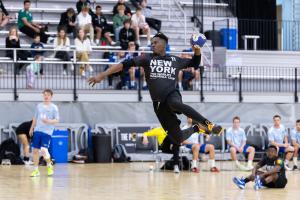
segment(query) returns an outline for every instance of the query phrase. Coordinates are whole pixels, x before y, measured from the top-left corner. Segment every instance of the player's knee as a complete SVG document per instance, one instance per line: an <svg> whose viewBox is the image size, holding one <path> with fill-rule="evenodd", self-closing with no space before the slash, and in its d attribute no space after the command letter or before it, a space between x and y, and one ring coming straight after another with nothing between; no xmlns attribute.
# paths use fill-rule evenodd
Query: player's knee
<svg viewBox="0 0 300 200"><path fill-rule="evenodd" d="M231 153L236 153L236 149L233 147L231 147L230 150Z"/></svg>
<svg viewBox="0 0 300 200"><path fill-rule="evenodd" d="M200 148L200 144L194 144L192 148L194 149L192 150L199 150Z"/></svg>
<svg viewBox="0 0 300 200"><path fill-rule="evenodd" d="M45 159L49 159L50 157L50 155L48 149L44 147L41 147L41 152L42 154Z"/></svg>
<svg viewBox="0 0 300 200"><path fill-rule="evenodd" d="M33 154L39 154L39 149L35 148L33 148Z"/></svg>
<svg viewBox="0 0 300 200"><path fill-rule="evenodd" d="M253 147L249 147L249 151L250 153L254 153L255 152L255 148Z"/></svg>

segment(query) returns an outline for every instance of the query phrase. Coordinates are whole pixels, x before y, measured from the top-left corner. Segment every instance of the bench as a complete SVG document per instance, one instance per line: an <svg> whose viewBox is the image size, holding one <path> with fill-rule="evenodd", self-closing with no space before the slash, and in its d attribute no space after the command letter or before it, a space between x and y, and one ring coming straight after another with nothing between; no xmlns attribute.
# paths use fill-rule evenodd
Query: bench
<svg viewBox="0 0 300 200"><path fill-rule="evenodd" d="M228 7L229 5L225 3L211 3L205 2L204 1L203 6L208 7ZM179 4L184 7L191 7L193 6L193 2L190 2L180 1Z"/></svg>

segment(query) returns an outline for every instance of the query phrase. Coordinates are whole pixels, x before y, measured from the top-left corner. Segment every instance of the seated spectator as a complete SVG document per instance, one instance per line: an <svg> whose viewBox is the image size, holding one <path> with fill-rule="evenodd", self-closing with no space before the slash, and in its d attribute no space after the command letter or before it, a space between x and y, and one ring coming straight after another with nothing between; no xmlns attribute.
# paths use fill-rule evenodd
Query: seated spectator
<svg viewBox="0 0 300 200"><path fill-rule="evenodd" d="M186 140L183 143L187 148L192 150L193 158L191 168L193 172L197 173L199 172L199 168L197 166L197 162L199 157L199 153L208 154L209 154L209 158L208 162L211 168L210 169L211 172L219 172L220 170L216 167L215 162L215 149L214 145L210 144L200 144L199 141L199 133L195 133L192 135ZM191 118L187 118L187 125L182 128L185 129L186 129L193 126L193 122ZM208 135L204 135L208 138L205 139L209 140L209 136Z"/></svg>
<svg viewBox="0 0 300 200"><path fill-rule="evenodd" d="M110 45L114 45L116 44L112 39L110 36L109 28L107 22L106 18L105 17L102 13L102 9L100 5L97 5L96 8L96 13L92 16L92 20L94 28L96 31L96 39L95 41L96 45L100 45L101 39L103 37L105 37L107 41L108 41Z"/></svg>
<svg viewBox="0 0 300 200"><path fill-rule="evenodd" d="M29 149L30 151L30 143L31 137L29 133L32 123L32 119L31 121L27 121L20 124L16 129L16 133L19 140L23 147L23 160L26 166L27 165L31 165L34 163L29 159L30 154Z"/></svg>
<svg viewBox="0 0 300 200"><path fill-rule="evenodd" d="M55 58L62 59L60 60L67 61L71 61L70 56L68 51L70 50L70 39L67 37L65 29L61 28L63 29L60 29L57 36L54 41ZM63 64L63 75L67 75L67 64ZM71 66L71 71L75 70L74 69L73 63Z"/></svg>
<svg viewBox="0 0 300 200"><path fill-rule="evenodd" d="M125 15L126 15L130 18L132 14L131 11L130 7L125 3L125 0L118 0L117 4L113 7L113 15L115 15L119 13L118 11L118 7L121 5L123 5L125 8L125 12L124 10Z"/></svg>
<svg viewBox="0 0 300 200"><path fill-rule="evenodd" d="M6 38L6 48L17 48L15 49L21 48L20 43L20 41L17 29L18 28L12 27L9 32L8 36ZM23 50L17 50L17 56L16 60L27 60L30 56L30 52ZM6 56L12 58L10 59L14 59L14 54L13 50L7 50L6 52ZM17 73L18 75L20 71L25 64L23 63L18 63L16 69L17 69Z"/></svg>
<svg viewBox="0 0 300 200"><path fill-rule="evenodd" d="M76 55L79 62L89 62L89 57L90 53L92 50L90 41L86 36L84 30L82 28L78 30L77 37L75 40ZM81 64L80 67L80 75L83 77L85 77L85 70L87 69L91 72L93 72L93 68L88 64Z"/></svg>
<svg viewBox="0 0 300 200"><path fill-rule="evenodd" d="M42 61L42 56L38 55L37 54L34 58L34 60L31 64L26 67L26 75L27 87L25 88L29 89L33 89L34 87L35 79L36 73L37 75L40 70L40 65L42 65L38 62Z"/></svg>
<svg viewBox="0 0 300 200"><path fill-rule="evenodd" d="M268 136L270 145L273 145L277 147L278 151L278 153L285 154L285 160L284 162L286 171L287 170L292 170L289 166L289 162L292 158L293 157L294 149L288 142L288 134L286 128L281 123L281 118L279 115L275 115L274 117L273 115L273 121L274 125L268 130Z"/></svg>
<svg viewBox="0 0 300 200"><path fill-rule="evenodd" d="M123 24L126 19L128 19L128 15L127 17L124 12L125 10L125 9L124 5L119 5L118 8L118 14L114 15L113 18L113 24L115 40L117 42L119 42L119 35L120 31L123 27Z"/></svg>
<svg viewBox="0 0 300 200"><path fill-rule="evenodd" d="M296 126L291 132L291 136L292 144L294 148L294 152L293 163L294 163L293 170L299 169L298 168L298 159L300 148L300 120L299 118L296 122Z"/></svg>
<svg viewBox="0 0 300 200"><path fill-rule="evenodd" d="M131 4L136 8L140 7L140 5L142 1L140 0L130 0Z"/></svg>
<svg viewBox="0 0 300 200"><path fill-rule="evenodd" d="M120 41L120 45L123 50L127 50L128 48L128 43L131 42L136 42L137 39L136 38L135 31L130 27L131 25L131 21L130 19L126 19L123 24L125 26L120 30L119 37Z"/></svg>
<svg viewBox="0 0 300 200"><path fill-rule="evenodd" d="M34 41L31 46L31 49L38 49L38 51L34 50L31 51L31 55L34 59L37 55L41 58L38 58L42 60L44 59L44 53L46 52L40 50L43 49L44 49L44 45L40 42L40 35L36 34L34 37ZM41 63L40 66L40 74L43 75L43 68Z"/></svg>
<svg viewBox="0 0 300 200"><path fill-rule="evenodd" d="M150 27L154 29L158 32L160 31L161 27L161 20L160 20L153 18L152 17L152 8L149 6L147 6L147 1L145 0L141 0L141 4L140 4L142 9L142 13L145 17L146 18L146 22L148 23Z"/></svg>
<svg viewBox="0 0 300 200"><path fill-rule="evenodd" d="M3 3L2 0L0 0L0 28L4 28L5 26L8 22L10 17L9 18L9 14L5 8Z"/></svg>
<svg viewBox="0 0 300 200"><path fill-rule="evenodd" d="M147 45L149 45L151 44L150 39L150 28L148 24L147 24L145 20L145 16L142 15L141 8L139 8L135 11L137 12L132 16L131 21L132 19L132 27L135 31L137 39L137 44L140 45L140 33L148 34L147 35Z"/></svg>
<svg viewBox="0 0 300 200"><path fill-rule="evenodd" d="M75 10L72 8L68 8L67 11L61 14L60 20L58 28L58 32L62 27L65 27L66 31L68 34L72 33L74 38L76 37L76 17Z"/></svg>
<svg viewBox="0 0 300 200"><path fill-rule="evenodd" d="M39 34L41 38L41 42L46 43L47 43L49 37L45 32L45 27L42 26L34 23L32 22L33 20L32 13L29 11L31 4L30 0L25 0L24 3L24 9L19 11L18 16L18 29L23 33L33 39L36 34Z"/></svg>
<svg viewBox="0 0 300 200"><path fill-rule="evenodd" d="M90 0L79 0L76 4L77 13L79 14L82 10L83 7L89 7L90 9L91 4Z"/></svg>
<svg viewBox="0 0 300 200"><path fill-rule="evenodd" d="M90 35L90 40L93 41L94 41L94 28L93 28L91 15L88 13L89 9L88 7L84 7L81 12L77 15L77 22L79 29L83 29L85 32L85 34L89 33Z"/></svg>
<svg viewBox="0 0 300 200"><path fill-rule="evenodd" d="M125 88L122 87L125 87L124 81L127 74L128 73L122 70L123 71L118 72L108 76L108 89L114 89L113 85L113 81L114 77L120 77L121 79L121 81L116 85L116 89L120 90ZM106 52L103 57L104 58L108 58L110 63L117 63L123 61L125 56L125 53L123 52L110 53ZM110 67L112 65L108 65L107 64L106 69Z"/></svg>
<svg viewBox="0 0 300 200"><path fill-rule="evenodd" d="M192 66L191 68L187 68L179 71L178 76L178 86L180 91L187 90L200 90L200 69L195 70ZM192 58L192 54L184 53L187 52L193 52L189 50L184 50L180 57L190 59ZM193 87L193 79L195 79L195 87Z"/></svg>
<svg viewBox="0 0 300 200"><path fill-rule="evenodd" d="M232 159L240 170L249 171L253 169L253 161L255 153L255 149L252 147L246 144L247 139L246 136L245 132L240 126L240 118L236 116L236 117L233 118L233 126L226 130L226 140L229 146L231 157ZM246 155L248 154L248 163L247 167L239 163L239 162L237 158L237 153L242 153Z"/></svg>

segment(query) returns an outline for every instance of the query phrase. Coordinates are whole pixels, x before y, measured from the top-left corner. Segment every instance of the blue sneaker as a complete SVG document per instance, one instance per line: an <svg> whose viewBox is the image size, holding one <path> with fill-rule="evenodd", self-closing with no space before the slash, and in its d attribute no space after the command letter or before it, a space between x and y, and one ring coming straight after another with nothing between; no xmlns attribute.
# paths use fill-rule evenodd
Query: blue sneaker
<svg viewBox="0 0 300 200"><path fill-rule="evenodd" d="M263 186L261 180L258 175L255 177L255 181L253 182L255 182L254 187L255 190L258 190L263 188Z"/></svg>
<svg viewBox="0 0 300 200"><path fill-rule="evenodd" d="M234 176L233 181L235 184L236 185L241 189L244 189L245 187L245 183L244 178L239 178L235 177Z"/></svg>

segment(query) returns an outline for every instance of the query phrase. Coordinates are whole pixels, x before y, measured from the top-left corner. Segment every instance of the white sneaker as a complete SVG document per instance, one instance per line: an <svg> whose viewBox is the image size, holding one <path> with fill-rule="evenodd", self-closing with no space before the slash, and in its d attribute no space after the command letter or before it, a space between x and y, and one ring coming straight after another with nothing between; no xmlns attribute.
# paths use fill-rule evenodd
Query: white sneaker
<svg viewBox="0 0 300 200"><path fill-rule="evenodd" d="M63 70L63 75L66 76L67 75L67 71L65 70Z"/></svg>
<svg viewBox="0 0 300 200"><path fill-rule="evenodd" d="M81 75L83 77L85 77L86 76L85 71L86 70L82 70Z"/></svg>
<svg viewBox="0 0 300 200"><path fill-rule="evenodd" d="M113 46L117 45L116 44L116 42L112 41L110 45Z"/></svg>
<svg viewBox="0 0 300 200"><path fill-rule="evenodd" d="M179 166L178 165L174 165L174 171L173 169L174 173L178 173L176 174L180 173Z"/></svg>
<svg viewBox="0 0 300 200"><path fill-rule="evenodd" d="M237 168L242 171L249 171L248 167L247 167L242 164L236 164Z"/></svg>
<svg viewBox="0 0 300 200"><path fill-rule="evenodd" d="M252 169L255 168L251 165L252 166L247 166L248 171L254 170Z"/></svg>
<svg viewBox="0 0 300 200"><path fill-rule="evenodd" d="M288 164L285 164L285 170L288 171L292 171L292 168L289 167Z"/></svg>
<svg viewBox="0 0 300 200"><path fill-rule="evenodd" d="M72 71L74 71L74 65L72 63L70 69Z"/></svg>
<svg viewBox="0 0 300 200"><path fill-rule="evenodd" d="M92 73L94 71L92 67L93 66L89 66L89 72Z"/></svg>
<svg viewBox="0 0 300 200"><path fill-rule="evenodd" d="M147 41L147 46L151 45L151 41L149 41L151 40Z"/></svg>
<svg viewBox="0 0 300 200"><path fill-rule="evenodd" d="M24 161L24 164L27 165L33 165L34 163L30 160L26 161Z"/></svg>

